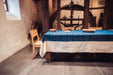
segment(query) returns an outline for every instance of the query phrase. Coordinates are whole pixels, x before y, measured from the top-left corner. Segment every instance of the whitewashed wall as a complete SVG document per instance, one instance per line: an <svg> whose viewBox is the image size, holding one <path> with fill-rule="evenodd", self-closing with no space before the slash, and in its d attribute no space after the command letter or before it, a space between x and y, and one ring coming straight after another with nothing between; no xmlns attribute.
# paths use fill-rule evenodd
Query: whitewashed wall
<svg viewBox="0 0 113 75"><path fill-rule="evenodd" d="M0 62L7 58L19 50L23 48L29 44L29 42L27 38L27 36L29 32L31 23L32 23L32 21L36 19L36 7L33 1L31 0L19 0L20 2L21 19L22 20L8 20L6 19L6 15L3 4L2 0L0 0Z"/></svg>

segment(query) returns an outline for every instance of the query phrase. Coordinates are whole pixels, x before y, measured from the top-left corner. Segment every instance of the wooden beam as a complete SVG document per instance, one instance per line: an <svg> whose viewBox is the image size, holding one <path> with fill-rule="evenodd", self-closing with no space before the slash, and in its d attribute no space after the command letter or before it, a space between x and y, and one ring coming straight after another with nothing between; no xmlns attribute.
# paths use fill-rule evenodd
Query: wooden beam
<svg viewBox="0 0 113 75"><path fill-rule="evenodd" d="M70 21L71 19L59 19L62 20ZM72 19L73 20L84 20L82 19Z"/></svg>
<svg viewBox="0 0 113 75"><path fill-rule="evenodd" d="M53 11L53 0L48 0L49 2L49 15L50 17Z"/></svg>
<svg viewBox="0 0 113 75"><path fill-rule="evenodd" d="M54 13L57 9L57 0L53 0L52 2L53 6L52 4L53 10Z"/></svg>
<svg viewBox="0 0 113 75"><path fill-rule="evenodd" d="M105 7L104 20L104 24L103 29L113 29L113 0L105 0Z"/></svg>
<svg viewBox="0 0 113 75"><path fill-rule="evenodd" d="M60 21L60 16L61 4L61 0L57 0L57 29L60 30L61 30Z"/></svg>
<svg viewBox="0 0 113 75"><path fill-rule="evenodd" d="M43 34L47 32L49 29L49 7L48 0L41 0L42 12L42 32Z"/></svg>
<svg viewBox="0 0 113 75"><path fill-rule="evenodd" d="M84 8L85 6L84 15L84 20L83 25L84 23L83 28L87 29L88 27L88 20L89 16L88 18L89 8L89 0L84 0Z"/></svg>
<svg viewBox="0 0 113 75"><path fill-rule="evenodd" d="M104 9L106 7L95 7L93 8L89 8L89 10L93 10L100 9Z"/></svg>

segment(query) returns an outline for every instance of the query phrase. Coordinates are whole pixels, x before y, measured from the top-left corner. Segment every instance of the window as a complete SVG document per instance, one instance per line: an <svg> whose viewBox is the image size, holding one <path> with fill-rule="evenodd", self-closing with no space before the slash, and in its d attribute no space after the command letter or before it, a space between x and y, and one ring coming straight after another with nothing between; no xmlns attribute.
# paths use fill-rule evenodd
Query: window
<svg viewBox="0 0 113 75"><path fill-rule="evenodd" d="M6 9L6 16L7 20L20 20L21 19L20 12L19 0L3 0L5 11Z"/></svg>

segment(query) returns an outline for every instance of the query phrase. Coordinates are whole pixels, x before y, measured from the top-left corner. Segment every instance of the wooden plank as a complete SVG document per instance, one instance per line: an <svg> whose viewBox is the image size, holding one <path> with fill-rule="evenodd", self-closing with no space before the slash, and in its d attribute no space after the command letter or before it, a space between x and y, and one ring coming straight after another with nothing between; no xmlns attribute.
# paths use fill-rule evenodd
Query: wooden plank
<svg viewBox="0 0 113 75"><path fill-rule="evenodd" d="M93 8L89 8L89 10L93 10L100 9L104 9L106 7L95 7Z"/></svg>
<svg viewBox="0 0 113 75"><path fill-rule="evenodd" d="M71 19L60 19L60 20L64 20L68 21L69 20L70 22ZM82 19L73 19L71 20L84 20Z"/></svg>

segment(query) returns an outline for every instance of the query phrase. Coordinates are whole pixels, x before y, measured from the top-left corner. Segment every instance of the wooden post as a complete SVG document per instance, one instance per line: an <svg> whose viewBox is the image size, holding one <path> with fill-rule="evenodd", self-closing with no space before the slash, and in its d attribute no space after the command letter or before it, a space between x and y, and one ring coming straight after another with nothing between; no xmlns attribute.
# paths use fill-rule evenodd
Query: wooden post
<svg viewBox="0 0 113 75"><path fill-rule="evenodd" d="M57 0L57 29L60 30L61 30L60 21L60 16L61 4L61 0Z"/></svg>
<svg viewBox="0 0 113 75"><path fill-rule="evenodd" d="M51 62L51 59L50 52L47 52L46 55L46 62L49 63Z"/></svg>
<svg viewBox="0 0 113 75"><path fill-rule="evenodd" d="M49 2L49 15L50 17L53 11L53 0L48 0Z"/></svg>
<svg viewBox="0 0 113 75"><path fill-rule="evenodd" d="M57 9L57 0L53 0L52 2L53 6L52 4L53 10L54 13Z"/></svg>
<svg viewBox="0 0 113 75"><path fill-rule="evenodd" d="M43 34L47 32L49 29L49 6L48 2L49 4L48 0L41 0L42 10L42 32Z"/></svg>
<svg viewBox="0 0 113 75"><path fill-rule="evenodd" d="M113 0L105 0L105 9L104 13L105 11L104 16L104 24L103 29L112 29L113 27Z"/></svg>
<svg viewBox="0 0 113 75"><path fill-rule="evenodd" d="M72 0L71 1L70 7L71 6L70 8L71 12L70 16L71 14L70 19L71 19L70 22L71 26L73 23L73 11L74 13L73 8L73 6L74 2L73 4Z"/></svg>
<svg viewBox="0 0 113 75"><path fill-rule="evenodd" d="M88 18L89 6L89 0L84 0L84 8L85 6L84 15L84 23L83 28L87 29L88 27Z"/></svg>

